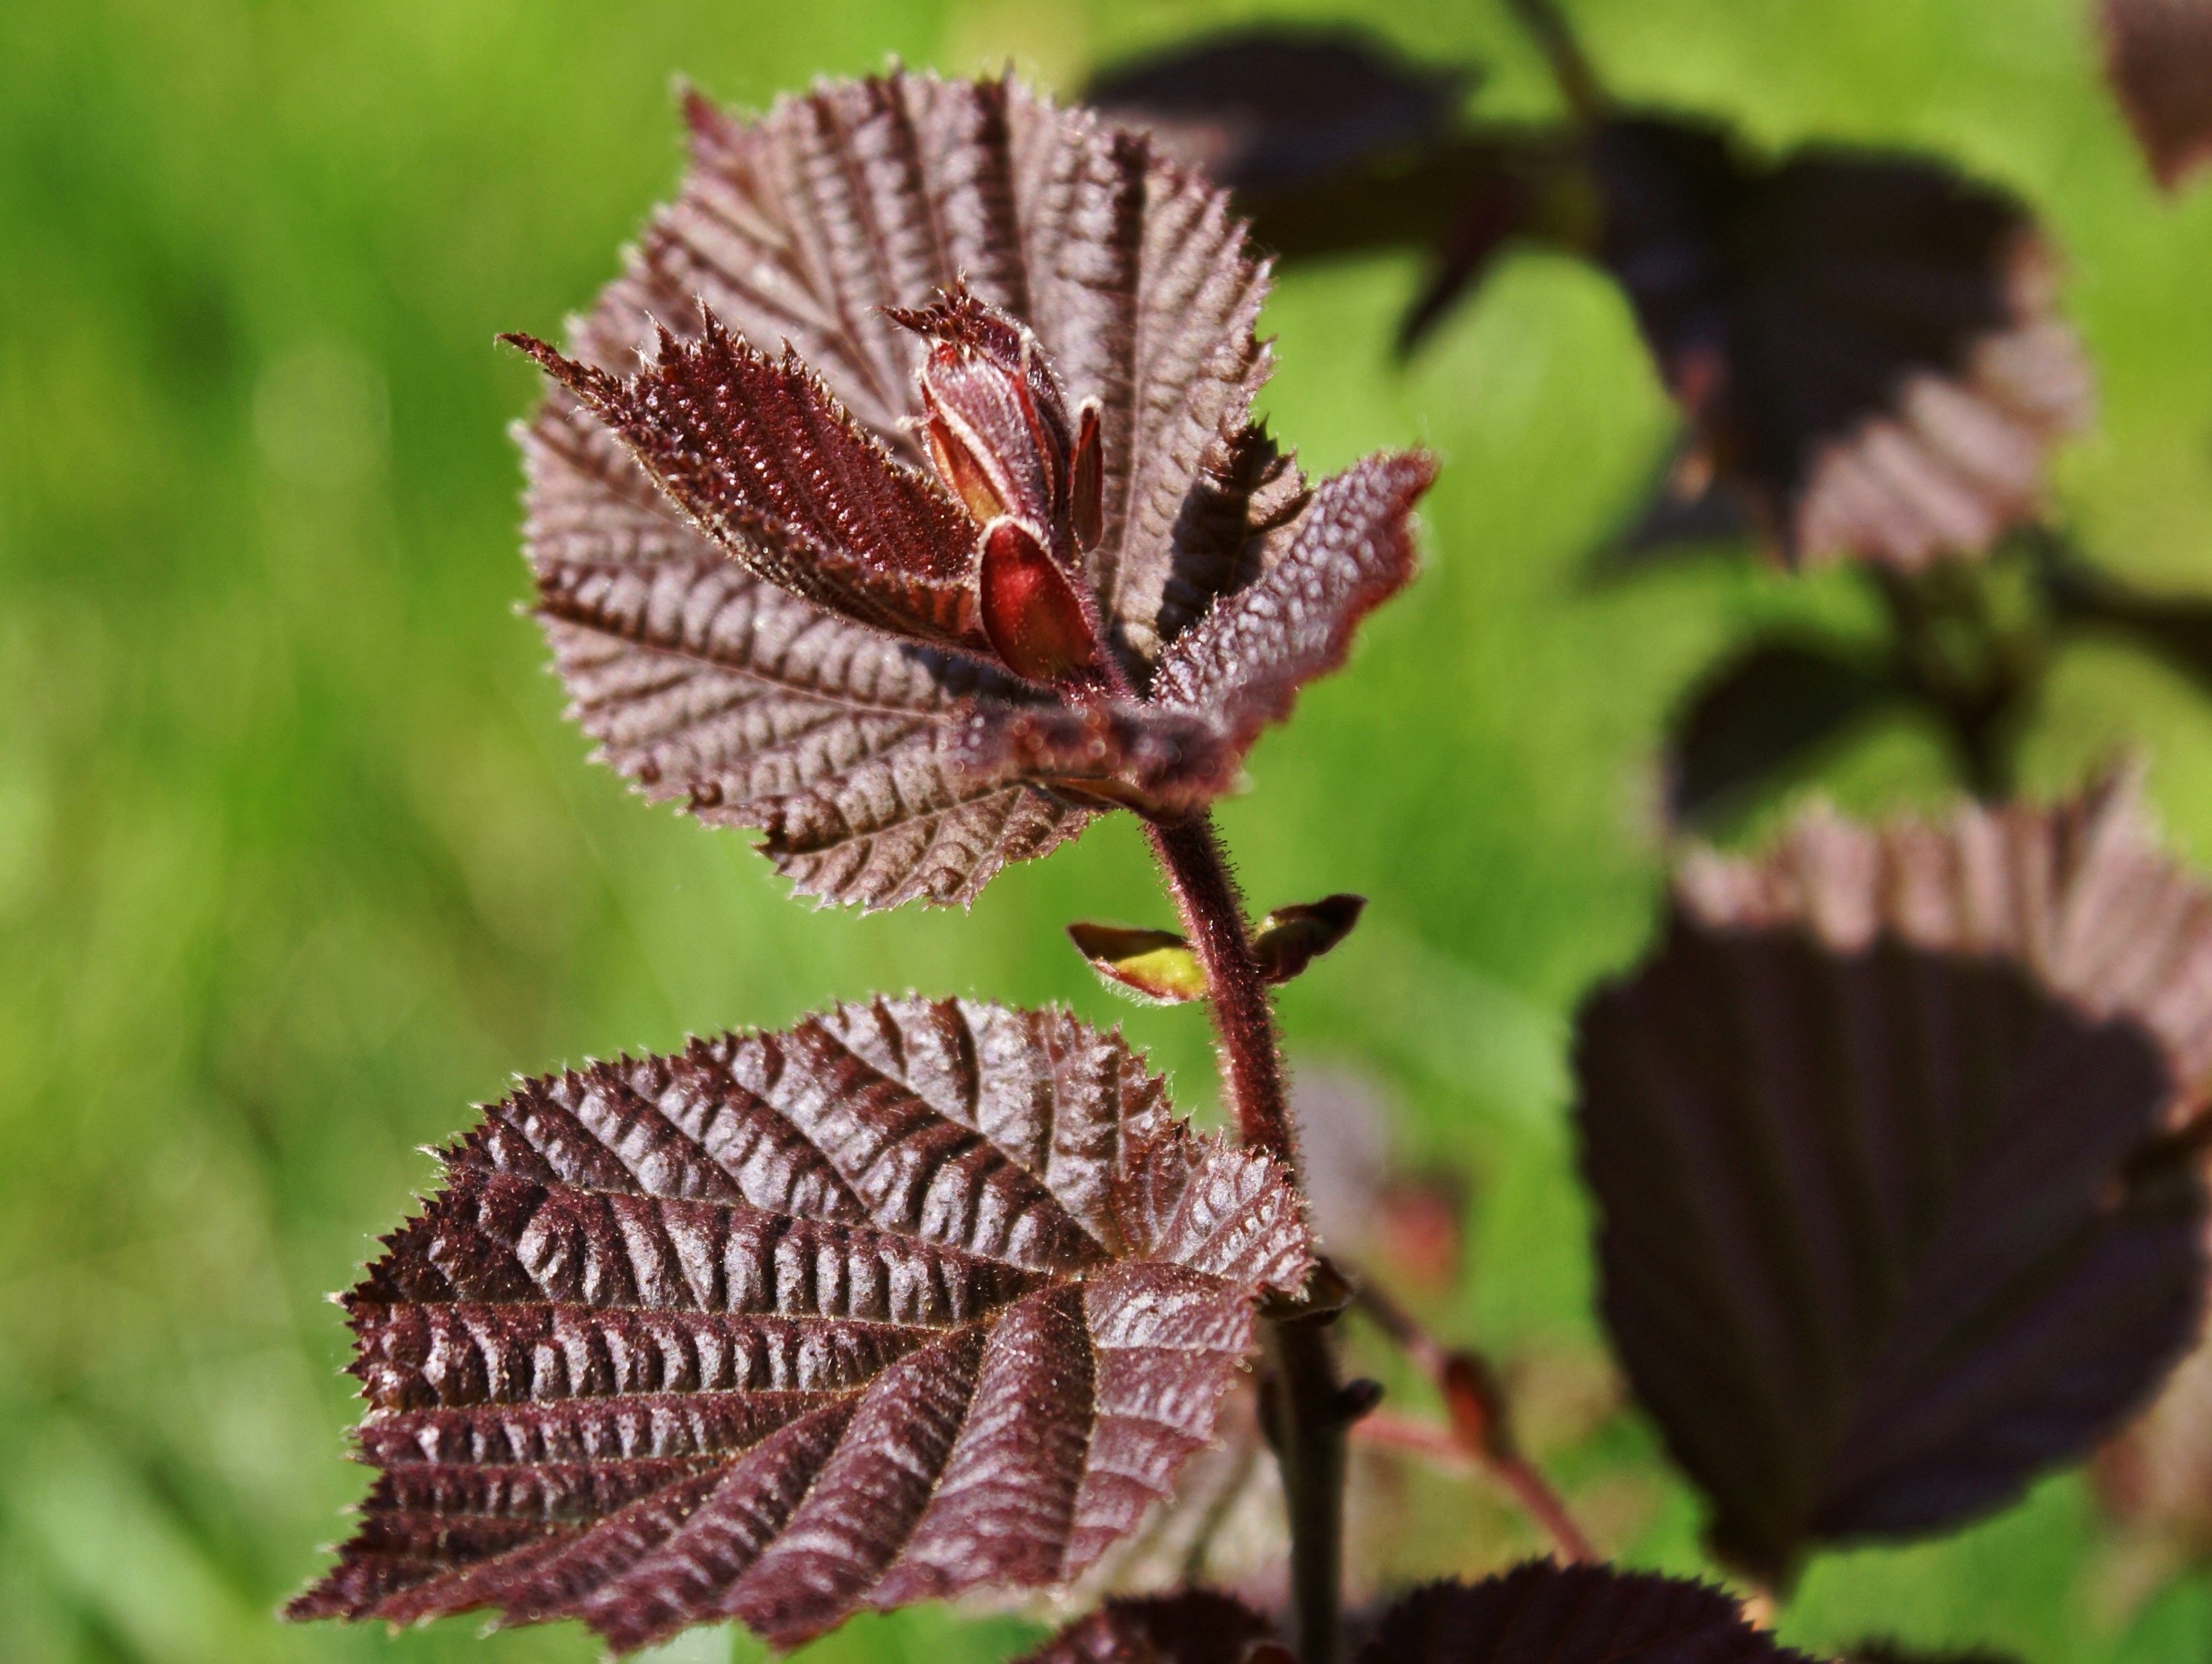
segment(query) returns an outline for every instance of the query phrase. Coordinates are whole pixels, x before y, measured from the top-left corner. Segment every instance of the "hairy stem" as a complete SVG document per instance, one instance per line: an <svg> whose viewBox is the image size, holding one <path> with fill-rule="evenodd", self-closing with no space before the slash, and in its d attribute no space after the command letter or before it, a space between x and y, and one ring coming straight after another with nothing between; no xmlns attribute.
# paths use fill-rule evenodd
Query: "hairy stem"
<svg viewBox="0 0 2212 1664"><path fill-rule="evenodd" d="M1498 1371L1479 1352L1446 1346L1366 1276L1353 1276L1353 1301L1435 1385L1449 1416L1450 1430L1435 1430L1455 1449L1490 1473L1553 1540L1563 1560L1590 1563L1600 1558L1559 1496L1540 1471L1520 1451L1513 1436ZM1374 1418L1373 1437L1413 1448L1398 1421Z"/></svg>
<svg viewBox="0 0 2212 1664"><path fill-rule="evenodd" d="M1340 1644L1342 1514L1347 1408L1325 1314L1291 1312L1268 1316L1262 1327L1268 1368L1261 1400L1264 1424L1281 1468L1291 1536L1291 1599L1300 1664L1338 1664ZM1177 822L1147 822L1148 829L1189 939L1206 974L1224 1078L1244 1141L1295 1166L1296 1154L1269 992L1254 956L1243 908L1210 819L1203 815Z"/></svg>
<svg viewBox="0 0 2212 1664"><path fill-rule="evenodd" d="M1147 822L1148 829L1185 927L1207 980L1209 1003L1218 1036L1223 1071L1243 1141L1295 1165L1296 1157L1274 1028L1271 997L1254 955L1241 899L1208 815L1173 822Z"/></svg>

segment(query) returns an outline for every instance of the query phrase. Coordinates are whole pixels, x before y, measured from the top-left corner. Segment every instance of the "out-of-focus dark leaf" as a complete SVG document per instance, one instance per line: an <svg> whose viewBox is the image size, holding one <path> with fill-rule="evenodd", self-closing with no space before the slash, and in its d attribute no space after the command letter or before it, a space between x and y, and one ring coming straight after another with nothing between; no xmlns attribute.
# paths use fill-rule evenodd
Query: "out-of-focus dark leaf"
<svg viewBox="0 0 2212 1664"><path fill-rule="evenodd" d="M1228 31L1120 64L1094 77L1082 101L1114 120L1147 132L1177 158L1204 171L1234 193L1267 192L1308 184L1388 157L1413 153L1449 132L1478 74L1467 67L1417 65L1378 38L1357 30L1265 25Z"/></svg>
<svg viewBox="0 0 2212 1664"><path fill-rule="evenodd" d="M1981 1649L1932 1651L1887 1642L1869 1642L1853 1646L1844 1655L1840 1664L2021 1664L2015 1657Z"/></svg>
<svg viewBox="0 0 2212 1664"><path fill-rule="evenodd" d="M2027 965L2037 979L2097 1018L2126 1017L2148 1029L2163 1047L2178 1091L2166 1118L2177 1127L2212 1098L2212 889L2166 853L2142 805L2139 771L2114 769L2075 796L2050 805L1963 804L1946 823L1901 818L1875 829L1815 807L1796 819L1762 859L1749 862L1693 850L1676 875L1679 894L1698 918L1755 928L1806 926L1832 952L1856 954L1884 933L1933 952L1996 956Z"/></svg>
<svg viewBox="0 0 2212 1664"><path fill-rule="evenodd" d="M2205 0L2101 0L2100 13L2106 37L2107 76L2159 183L2167 191L2175 191L2199 168L2212 163L2212 3Z"/></svg>
<svg viewBox="0 0 2212 1664"><path fill-rule="evenodd" d="M2009 1501L2037 1473L2081 1454L2144 1400L2197 1330L2203 1284L2203 1185L2166 1139L2178 1078L2159 1032L2112 989L2141 991L2132 944L2106 916L2104 1016L2077 1004L2036 954L2005 944L2058 936L2060 957L2084 944L2038 902L2053 886L2079 901L2118 864L2109 855L2070 874L2003 887L2006 849L1976 835L1986 820L1963 822L1964 835L1802 833L1765 863L1706 860L1684 880L1665 942L1638 972L1595 995L1581 1013L1576 1053L1583 1170L1599 1201L1602 1307L1624 1366L1678 1461L1710 1498L1716 1550L1769 1581L1786 1581L1813 1545L1917 1535L1956 1524ZM2044 854L2055 841L2049 817L2020 828Z"/></svg>
<svg viewBox="0 0 2212 1664"><path fill-rule="evenodd" d="M2203 1344L2172 1373L2153 1406L2100 1451L2093 1469L2097 1491L2109 1515L2135 1535L2167 1546L2179 1560L2201 1562L2212 1556L2212 1344Z"/></svg>
<svg viewBox="0 0 2212 1664"><path fill-rule="evenodd" d="M1896 680L1848 648L1809 637L1756 641L1702 677L1673 719L1667 748L1667 803L1673 820L1685 826L1711 826L1747 805L1756 795L1872 717L1899 692Z"/></svg>
<svg viewBox="0 0 2212 1664"><path fill-rule="evenodd" d="M412 1619L494 1606L511 1622L577 1617L627 1651L696 1622L735 1618L788 1648L868 1607L1073 1580L1167 1495L1184 1460L1212 1438L1218 1406L1246 1358L1261 1292L1298 1291L1311 1263L1295 1192L1270 1161L1191 1132L1133 1053L1064 1015L909 999L840 1008L781 1033L696 1042L681 1056L601 1065L524 1084L445 1157L445 1185L347 1298L366 1397L362 1452L381 1473L335 1570L292 1605L292 1616Z"/></svg>
<svg viewBox="0 0 2212 1664"><path fill-rule="evenodd" d="M1237 714L1238 745L1207 744L1209 713L1153 713L1127 698L1110 718L1120 750L1060 792L1047 773L1024 774L1015 736L1085 738L1091 696L1152 683L1162 650L1219 602L1321 540L1403 548L1407 529L1312 521L1306 481L1249 416L1271 361L1251 331L1267 282L1220 191L1088 113L1057 109L1012 82L955 82L904 74L822 86L748 122L691 100L693 163L678 200L654 218L625 273L574 331L573 360L537 350L563 382L524 436L531 476L529 550L557 663L604 756L653 795L681 799L710 821L763 828L766 849L804 893L867 907L969 901L1003 864L1054 847L1102 804L1181 813L1235 781L1253 710L1286 706L1281 665L1255 659L1255 686L1212 689ZM939 376L929 405L973 419L1001 392L1038 418L992 423L998 451L1030 434L1042 450L992 459L1004 502L924 407L924 371ZM1354 497L1401 511L1410 495L1361 494L1373 476L1427 462L1380 459L1346 477ZM1349 622L1379 596L1362 589L1340 598Z"/></svg>
<svg viewBox="0 0 2212 1664"><path fill-rule="evenodd" d="M1594 161L1603 207L1599 255L1622 282L1670 388L1692 422L1715 476L1749 495L1775 544L1792 560L1849 554L1915 568L1944 553L1975 554L2036 509L2048 447L2087 417L2088 373L2073 335L2053 318L2051 267L2025 210L2008 197L1924 160L1810 148L1773 165L1747 156L1723 130L1668 118L1626 118L1607 124L1597 137Z"/></svg>
<svg viewBox="0 0 2212 1664"><path fill-rule="evenodd" d="M1595 552L1589 566L1593 579L1601 580L1629 574L1692 552L1705 545L1757 537L1760 531L1748 501L1736 483L1722 477L1698 448L1694 436L1686 436L1672 446L1628 518Z"/></svg>
<svg viewBox="0 0 2212 1664"><path fill-rule="evenodd" d="M1273 1632L1269 1620L1231 1595L1193 1588L1174 1595L1152 1599L1111 1600L1023 1658L1020 1664L1242 1664L1256 1644L1270 1641Z"/></svg>
<svg viewBox="0 0 2212 1664"><path fill-rule="evenodd" d="M1547 1561L1529 1563L1475 1584L1439 1583L1416 1589L1385 1616L1376 1637L1360 1653L1358 1664L1812 1664L1750 1624L1735 1600L1717 1588L1694 1582L1595 1565L1559 1566Z"/></svg>
<svg viewBox="0 0 2212 1664"><path fill-rule="evenodd" d="M1564 147L1546 135L1462 130L1457 113L1479 77L1471 69L1416 67L1382 42L1354 31L1262 27L1232 31L1116 68L1094 80L1086 101L1113 117L1145 129L1181 160L1204 169L1232 191L1261 244L1287 257L1315 257L1398 246L1430 250L1434 264L1401 330L1401 349L1409 349L1480 275L1498 250L1538 212Z"/></svg>
<svg viewBox="0 0 2212 1664"><path fill-rule="evenodd" d="M2046 588L2060 621L2069 627L2113 635L2161 659L2212 693L2212 597L2149 595L2076 562L2055 565L2046 570Z"/></svg>
<svg viewBox="0 0 2212 1664"><path fill-rule="evenodd" d="M1253 933L1254 953L1264 977L1272 984L1284 984L1297 977L1316 958L1331 951L1349 936L1365 908L1365 896L1340 892L1312 903L1296 904L1275 909L1264 917Z"/></svg>

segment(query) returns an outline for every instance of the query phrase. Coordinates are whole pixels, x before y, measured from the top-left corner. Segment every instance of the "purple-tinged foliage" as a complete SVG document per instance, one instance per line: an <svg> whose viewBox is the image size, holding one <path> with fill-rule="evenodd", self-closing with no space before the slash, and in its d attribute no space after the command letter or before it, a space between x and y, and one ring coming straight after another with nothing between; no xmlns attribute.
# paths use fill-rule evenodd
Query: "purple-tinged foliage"
<svg viewBox="0 0 2212 1664"><path fill-rule="evenodd" d="M738 1618L778 1646L793 1646L852 1615L984 1588L1054 1587L1073 1581L1168 1494L1178 1468L1212 1437L1218 1406L1246 1362L1261 1294L1296 1295L1311 1264L1297 1193L1276 1163L1191 1132L1134 1054L1067 1017L951 1001L881 1000L838 1008L786 1031L696 1042L680 1056L604 1064L525 1084L444 1157L445 1184L347 1298L366 1398L362 1454L380 1472L356 1537L290 1614L409 1620L489 1606L512 1623L578 1617L626 1651L698 1622Z"/></svg>
<svg viewBox="0 0 2212 1664"><path fill-rule="evenodd" d="M1625 1368L1676 1459L1709 1497L1716 1550L1768 1580L1785 1580L1814 1544L1917 1535L1960 1523L2012 1499L2035 1475L2084 1453L2148 1396L2197 1330L2204 1284L2204 1189L2172 1127L2201 1029L2197 930L2163 911L2175 896L2170 868L2146 859L2110 793L2053 813L1966 811L1949 830L1909 824L1877 834L1815 818L1761 862L1698 857L1683 874L1667 938L1635 973L1593 996L1580 1014L1576 1057L1583 1171L1598 1200L1601 1307Z"/></svg>
<svg viewBox="0 0 2212 1664"><path fill-rule="evenodd" d="M2107 76L2158 182L2168 192L2177 191L2200 169L2212 163L2212 0L2101 0L2100 16L2106 40Z"/></svg>
<svg viewBox="0 0 2212 1664"><path fill-rule="evenodd" d="M1562 1566L1534 1561L1472 1585L1453 1582L1430 1585L1413 1592L1383 1618L1375 1637L1359 1655L1358 1664L1811 1664L1811 1661L1751 1625L1735 1600L1717 1588L1691 1581L1592 1565Z"/></svg>
<svg viewBox="0 0 2212 1664"><path fill-rule="evenodd" d="M1402 65L1378 45L1313 50L1298 34L1262 29L1217 36L1099 80L1119 118L1148 124L1185 156L1219 160L1261 242L1291 258L1408 246L1428 251L1431 270L1404 321L1401 345L1416 345L1516 239L1547 243L1595 261L1620 282L1690 429L1690 453L1662 495L1662 520L1695 505L1697 523L1727 525L1730 507L1788 561L1850 556L1911 568L1947 554L1976 555L2039 510L2047 451L2087 418L2090 381L2075 337L2052 317L2051 263L2022 206L1929 159L1820 147L1768 161L1719 128L1670 116L1620 112L1594 88L1579 120L1548 130L1468 124L1453 119L1448 76ZM1245 66L1261 54L1294 57L1314 90L1301 98L1255 96Z"/></svg>
<svg viewBox="0 0 2212 1664"><path fill-rule="evenodd" d="M1242 1664L1272 1641L1273 1627L1266 1618L1230 1595L1201 1589L1192 1589L1159 1598L1114 1600L1068 1627L1020 1661L1020 1664ZM1268 1649L1273 1657L1288 1658L1278 1646Z"/></svg>
<svg viewBox="0 0 2212 1664"><path fill-rule="evenodd" d="M1433 476L1425 456L1376 457L1313 490L1249 417L1271 361L1251 331L1267 282L1220 191L1088 113L1056 109L1010 81L964 83L897 74L822 87L744 122L692 100L693 169L564 355L518 337L562 386L523 437L531 471L529 546L556 663L602 755L653 796L680 798L706 820L762 828L767 850L804 894L870 907L969 901L1005 863L1048 851L1106 805L1183 817L1234 786L1259 729L1286 713L1297 684L1340 665L1357 620L1413 574L1410 507Z"/></svg>

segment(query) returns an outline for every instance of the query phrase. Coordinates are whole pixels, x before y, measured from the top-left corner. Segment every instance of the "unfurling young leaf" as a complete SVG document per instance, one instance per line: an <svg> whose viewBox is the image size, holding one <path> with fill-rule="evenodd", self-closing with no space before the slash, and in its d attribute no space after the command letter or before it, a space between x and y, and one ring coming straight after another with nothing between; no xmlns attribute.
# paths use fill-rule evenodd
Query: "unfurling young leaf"
<svg viewBox="0 0 2212 1664"><path fill-rule="evenodd" d="M1066 928L1071 939L1102 978L1150 1002L1165 1004L1186 1003L1206 997L1206 974L1188 941L1179 933L1078 921ZM1337 893L1310 904L1297 904L1269 913L1253 932L1252 949L1263 979L1273 986L1286 983L1302 973L1315 958L1331 950L1350 933L1366 902L1364 896Z"/></svg>
<svg viewBox="0 0 2212 1664"><path fill-rule="evenodd" d="M2203 900L2144 847L2122 788L2108 786L2058 811L1965 811L1948 829L1907 823L1878 835L1815 817L1756 863L1699 856L1682 873L1667 940L1634 975L1593 996L1579 1017L1576 1058L1583 1170L1599 1200L1602 1311L1638 1395L1711 1503L1716 1549L1765 1579L1785 1581L1814 1544L1916 1535L1959 1523L2012 1499L2036 1473L2081 1454L2146 1398L2197 1331L2204 1290L2204 1190L2172 1129L2202 1077L2212 952Z"/></svg>
<svg viewBox="0 0 2212 1664"><path fill-rule="evenodd" d="M1254 932L1253 949L1264 976L1273 984L1286 983L1300 975L1314 959L1336 948L1353 930L1367 902L1364 896L1338 892L1313 903L1297 904L1276 909L1266 916Z"/></svg>
<svg viewBox="0 0 2212 1664"><path fill-rule="evenodd" d="M1357 1664L1813 1664L1803 1655L1778 1645L1771 1635L1752 1627L1735 1600L1717 1588L1696 1582L1592 1565L1561 1566L1534 1561L1475 1584L1438 1583L1416 1590L1386 1615Z"/></svg>
<svg viewBox="0 0 2212 1664"><path fill-rule="evenodd" d="M1070 938L1101 978L1150 1003L1178 1004L1202 1000L1207 993L1204 970L1187 938L1177 932L1111 926L1079 920L1066 927Z"/></svg>
<svg viewBox="0 0 2212 1664"><path fill-rule="evenodd" d="M1192 1588L1174 1595L1152 1599L1111 1600L1023 1658L1019 1664L1261 1664L1254 1654L1272 1638L1272 1626L1267 1618L1229 1595Z"/></svg>
<svg viewBox="0 0 2212 1664"><path fill-rule="evenodd" d="M522 436L530 471L528 547L556 665L599 752L652 797L680 799L706 821L762 829L767 852L804 894L870 907L969 901L1005 863L1048 851L1104 806L1179 817L1233 787L1260 728L1286 714L1297 684L1340 665L1357 621L1413 575L1410 509L1433 475L1425 456L1377 457L1313 489L1249 418L1272 361L1252 332L1267 282L1220 191L1088 113L1056 108L1012 82L951 82L903 74L824 85L745 121L691 100L692 169L563 355L516 337L561 386Z"/></svg>
<svg viewBox="0 0 2212 1664"><path fill-rule="evenodd" d="M2198 169L2212 163L2212 0L2100 0L2101 21L2106 38L2107 76L2159 183L2168 192L2178 191Z"/></svg>
<svg viewBox="0 0 2212 1664"><path fill-rule="evenodd" d="M841 1007L784 1031L695 1042L681 1056L606 1064L524 1084L444 1157L444 1186L347 1298L366 1399L362 1453L381 1472L336 1568L290 1607L293 1617L414 1618L494 1606L510 1622L578 1617L626 1651L698 1622L738 1618L781 1648L798 1644L856 1612L993 1588L1066 1584L1136 1525L1212 1433L1218 1404L1246 1362L1261 1295L1297 1293L1311 1259L1290 1178L1267 1158L1190 1131L1133 1053L1062 1014L911 999Z"/></svg>

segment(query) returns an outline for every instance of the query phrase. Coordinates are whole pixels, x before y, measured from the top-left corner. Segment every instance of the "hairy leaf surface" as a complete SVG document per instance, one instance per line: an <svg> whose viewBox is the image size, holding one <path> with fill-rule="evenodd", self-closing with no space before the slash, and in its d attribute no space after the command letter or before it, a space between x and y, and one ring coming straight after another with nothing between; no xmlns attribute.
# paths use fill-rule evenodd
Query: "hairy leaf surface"
<svg viewBox="0 0 2212 1664"><path fill-rule="evenodd" d="M694 160L678 201L656 216L623 276L573 332L572 359L523 341L562 384L528 430L531 557L560 668L605 756L654 794L682 799L708 818L765 829L768 851L805 893L868 907L969 900L1004 863L1050 849L1102 804L1181 814L1234 784L1241 754L1209 716L1121 701L1111 755L1070 770L1065 752L1091 739L1075 680L1144 692L1161 651L1213 604L1307 546L1312 492L1249 414L1271 361L1251 331L1267 282L1220 191L1088 113L1056 109L1010 81L961 83L901 74L821 86L748 121L690 100ZM1042 353L1035 383L1069 421L1048 526L999 526L1081 559L1069 574L980 559L975 481L932 479L919 382L931 319L949 305ZM793 595L798 609L715 568L718 550ZM1119 663L1109 677L1091 662L1094 631ZM1404 526L1369 529L1376 544L1406 537ZM938 444L935 467L971 464ZM1249 705L1287 705L1272 684ZM752 632L732 607L770 622Z"/></svg>
<svg viewBox="0 0 2212 1664"><path fill-rule="evenodd" d="M1217 601L1206 617L1172 643L1163 658L1152 695L1161 704L1211 714L1231 732L1241 750L1267 724L1287 716L1299 687L1342 665L1358 621L1412 580L1418 558L1407 517L1435 477L1434 462L1419 452L1370 458L1324 483L1281 560L1250 585Z"/></svg>
<svg viewBox="0 0 2212 1664"><path fill-rule="evenodd" d="M599 754L654 799L677 799L708 823L763 829L767 853L804 892L878 908L917 898L964 904L1008 861L1043 853L1080 829L1090 811L1026 784L972 779L954 756L964 710L976 698L1007 708L1033 697L1012 678L963 659L906 644L823 610L740 568L669 507L633 459L579 410L555 402L522 435L532 482L528 535L542 617L577 721L599 745Z"/></svg>
<svg viewBox="0 0 2212 1664"><path fill-rule="evenodd" d="M1247 1357L1260 1293L1300 1289L1310 1261L1297 1199L1279 1168L1188 1130L1133 1053L1062 1014L910 999L838 1008L786 1031L695 1042L682 1055L601 1065L525 1084L445 1157L445 1185L347 1298L366 1398L362 1454L380 1470L358 1533L291 1615L411 1619L494 1606L511 1622L579 1617L625 1651L700 1621L739 1618L777 1646L793 1646L854 1613L991 1587L1057 1586L1075 1578L1167 1494Z"/></svg>
<svg viewBox="0 0 2212 1664"><path fill-rule="evenodd" d="M1358 1664L1811 1664L1810 1661L1749 1625L1735 1600L1717 1588L1691 1581L1593 1565L1561 1566L1534 1561L1473 1585L1446 1582L1417 1589L1386 1615L1374 1640L1361 1652Z"/></svg>
<svg viewBox="0 0 2212 1664"><path fill-rule="evenodd" d="M2212 0L2102 0L2100 10L2106 38L2107 74L2156 179L2167 191L2178 191L2199 168L2212 164Z"/></svg>
<svg viewBox="0 0 2212 1664"><path fill-rule="evenodd" d="M1769 864L1707 862L1686 875L1666 942L1636 974L1594 996L1580 1015L1576 1055L1583 1169L1601 1205L1601 1306L1624 1364L1676 1459L1708 1494L1718 1551L1768 1579L1787 1579L1811 1543L1912 1535L1955 1524L2012 1499L2034 1474L2085 1450L2145 1398L2197 1329L2203 1278L2202 1184L2162 1140L2177 1095L2167 1050L2142 1020L2100 1017L2064 994L2030 953L2008 950L1963 901L1990 904L2019 938L2046 939L2033 889L1984 888L1991 865L1848 859L1930 847L1911 839L1832 838L1807 863L1802 836Z"/></svg>

